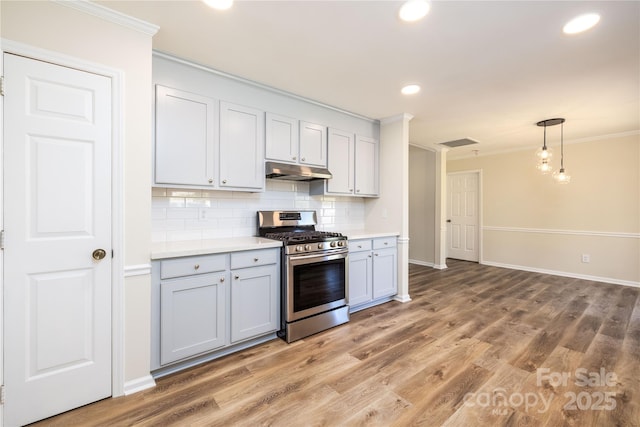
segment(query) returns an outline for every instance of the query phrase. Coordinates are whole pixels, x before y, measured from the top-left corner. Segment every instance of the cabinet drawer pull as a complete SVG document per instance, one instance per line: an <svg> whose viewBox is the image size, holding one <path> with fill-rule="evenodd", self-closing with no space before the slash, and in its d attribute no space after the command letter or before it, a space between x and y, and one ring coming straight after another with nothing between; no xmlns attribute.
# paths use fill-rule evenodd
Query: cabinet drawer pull
<svg viewBox="0 0 640 427"><path fill-rule="evenodd" d="M201 267L200 266L199 264L195 264L194 267L195 270L197 270Z"/></svg>
<svg viewBox="0 0 640 427"><path fill-rule="evenodd" d="M380 255L378 253L374 253L375 257L376 256Z"/></svg>
<svg viewBox="0 0 640 427"><path fill-rule="evenodd" d="M260 259L256 257L255 259L254 257L254 262L258 262L259 260Z"/></svg>
<svg viewBox="0 0 640 427"><path fill-rule="evenodd" d="M358 245L358 248L362 248L362 245Z"/></svg>
<svg viewBox="0 0 640 427"><path fill-rule="evenodd" d="M388 245L388 242L384 242L384 245Z"/></svg>
<svg viewBox="0 0 640 427"><path fill-rule="evenodd" d="M234 279L238 280L239 279L239 275L235 275L234 278Z"/></svg>
<svg viewBox="0 0 640 427"><path fill-rule="evenodd" d="M209 184L210 183L213 183L213 179L209 178L211 179L208 179Z"/></svg>
<svg viewBox="0 0 640 427"><path fill-rule="evenodd" d="M225 278L223 277L221 277L220 280L221 283L225 281Z"/></svg>

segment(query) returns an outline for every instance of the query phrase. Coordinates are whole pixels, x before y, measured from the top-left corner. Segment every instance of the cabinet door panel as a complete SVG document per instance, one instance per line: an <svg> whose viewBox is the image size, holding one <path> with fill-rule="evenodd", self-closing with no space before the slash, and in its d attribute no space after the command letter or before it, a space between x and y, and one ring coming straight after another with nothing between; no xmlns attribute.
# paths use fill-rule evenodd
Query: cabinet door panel
<svg viewBox="0 0 640 427"><path fill-rule="evenodd" d="M386 249L374 250L373 267L373 276L374 280L373 295L373 299L393 295L397 293L397 252L395 248L391 249Z"/></svg>
<svg viewBox="0 0 640 427"><path fill-rule="evenodd" d="M353 195L354 187L354 173L353 169L354 161L354 134L334 129L329 129L328 146L328 168L334 177L327 181L327 192L334 194L338 194Z"/></svg>
<svg viewBox="0 0 640 427"><path fill-rule="evenodd" d="M286 162L295 163L298 159L298 147L299 143L298 120L270 113L266 113L266 158Z"/></svg>
<svg viewBox="0 0 640 427"><path fill-rule="evenodd" d="M374 139L358 136L355 143L355 181L356 195L378 195L378 143Z"/></svg>
<svg viewBox="0 0 640 427"><path fill-rule="evenodd" d="M231 342L235 342L273 331L278 329L280 319L279 306L280 283L279 272L279 265L271 265L269 266L240 269L232 271L231 295Z"/></svg>
<svg viewBox="0 0 640 427"><path fill-rule="evenodd" d="M324 126L302 121L300 123L300 136L299 140L300 148L300 163L326 167L327 165L327 138L326 129Z"/></svg>
<svg viewBox="0 0 640 427"><path fill-rule="evenodd" d="M217 134L217 102L213 99L157 85L156 90L155 180L156 184L167 184L213 186L215 173L214 167L215 143L215 138Z"/></svg>
<svg viewBox="0 0 640 427"><path fill-rule="evenodd" d="M372 289L372 255L370 251L349 253L349 284L348 295L349 293L348 303L351 307L371 301L373 296Z"/></svg>
<svg viewBox="0 0 640 427"><path fill-rule="evenodd" d="M226 345L226 327L225 323L226 315L226 284L228 280L227 273L222 273L186 278L169 280L161 282L160 306L161 320L161 350L160 361L162 365L218 348Z"/></svg>
<svg viewBox="0 0 640 427"><path fill-rule="evenodd" d="M220 187L255 189L260 190L264 188L265 177L264 170L264 113L259 110L224 102L220 103Z"/></svg>

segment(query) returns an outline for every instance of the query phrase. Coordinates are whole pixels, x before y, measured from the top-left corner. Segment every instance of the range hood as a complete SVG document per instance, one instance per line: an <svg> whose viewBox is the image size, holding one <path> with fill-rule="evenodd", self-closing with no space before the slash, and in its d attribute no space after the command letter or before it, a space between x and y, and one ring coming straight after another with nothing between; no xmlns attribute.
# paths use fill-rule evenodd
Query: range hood
<svg viewBox="0 0 640 427"><path fill-rule="evenodd" d="M312 181L322 179L328 179L332 178L332 174L327 169L323 168L302 165L271 162L266 162L265 167L266 177L272 179L299 181Z"/></svg>

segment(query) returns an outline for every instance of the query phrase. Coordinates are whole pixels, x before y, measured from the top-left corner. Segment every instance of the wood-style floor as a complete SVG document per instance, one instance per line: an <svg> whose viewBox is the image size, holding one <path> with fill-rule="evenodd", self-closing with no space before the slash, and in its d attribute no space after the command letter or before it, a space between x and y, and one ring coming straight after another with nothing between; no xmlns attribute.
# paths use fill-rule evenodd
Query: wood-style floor
<svg viewBox="0 0 640 427"><path fill-rule="evenodd" d="M48 419L38 425L75 426L177 425L182 426L340 426L363 425L398 426L414 425L437 426L640 426L640 289L479 265L462 261L448 260L449 269L443 271L412 265L410 269L411 303L392 302L353 314L350 323L289 345L279 339L158 380L155 388L129 396L106 400Z"/></svg>

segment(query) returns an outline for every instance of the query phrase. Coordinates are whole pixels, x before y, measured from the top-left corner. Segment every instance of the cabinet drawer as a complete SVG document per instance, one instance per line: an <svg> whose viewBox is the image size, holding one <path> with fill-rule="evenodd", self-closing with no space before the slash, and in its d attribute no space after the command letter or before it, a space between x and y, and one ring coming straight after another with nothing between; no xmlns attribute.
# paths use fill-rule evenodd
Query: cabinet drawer
<svg viewBox="0 0 640 427"><path fill-rule="evenodd" d="M382 238L374 239L373 242L373 249L382 249L387 248L396 247L396 243L397 239L396 237L389 237L387 238Z"/></svg>
<svg viewBox="0 0 640 427"><path fill-rule="evenodd" d="M227 254L221 254L219 255L212 255L189 257L179 258L161 261L160 268L160 275L161 279L165 279L190 275L208 273L227 270Z"/></svg>
<svg viewBox="0 0 640 427"><path fill-rule="evenodd" d="M273 264L277 263L280 257L281 250L276 248L275 249L246 251L233 253L231 255L231 269L243 268L256 266Z"/></svg>
<svg viewBox="0 0 640 427"><path fill-rule="evenodd" d="M354 241L349 241L349 252L370 251L372 248L372 244L371 240L352 240Z"/></svg>

